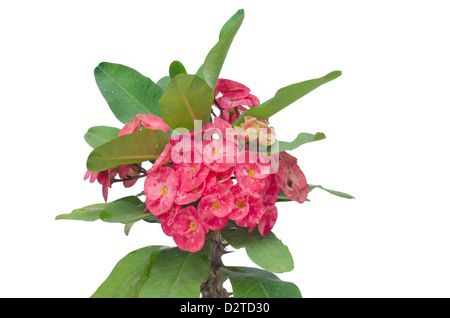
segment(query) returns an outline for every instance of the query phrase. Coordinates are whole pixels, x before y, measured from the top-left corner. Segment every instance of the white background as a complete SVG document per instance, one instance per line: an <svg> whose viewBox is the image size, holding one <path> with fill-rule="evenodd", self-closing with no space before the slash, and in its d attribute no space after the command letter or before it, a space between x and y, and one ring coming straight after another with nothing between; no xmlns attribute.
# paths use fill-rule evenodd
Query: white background
<svg viewBox="0 0 450 318"><path fill-rule="evenodd" d="M310 193L310 203L281 203L274 233L289 247L295 262L295 270L278 276L298 285L305 297L450 297L450 286L449 131L450 82L449 7L447 1L228 1L3 1L0 5L0 66L1 116L0 297L89 297L108 275L116 262L130 251L151 244L175 244L155 225L139 222L126 237L120 224L55 220L55 216L90 204L102 202L101 185L83 181L86 159L91 149L82 138L89 127L97 125L123 126L113 116L95 84L93 69L102 61L125 64L156 81L167 74L170 61L179 60L194 74L216 41L222 24L241 7L247 15L227 57L221 76L241 82L263 101L273 96L277 89L293 83L322 76L333 70L342 70L342 76L314 91L271 119L281 140L291 140L300 132L325 132L327 140L305 145L290 153L296 156L309 182L353 194L356 200L341 199L316 189ZM223 257L226 265L252 265L242 250ZM141 182L129 191L116 184L110 191L110 200L141 192Z"/></svg>

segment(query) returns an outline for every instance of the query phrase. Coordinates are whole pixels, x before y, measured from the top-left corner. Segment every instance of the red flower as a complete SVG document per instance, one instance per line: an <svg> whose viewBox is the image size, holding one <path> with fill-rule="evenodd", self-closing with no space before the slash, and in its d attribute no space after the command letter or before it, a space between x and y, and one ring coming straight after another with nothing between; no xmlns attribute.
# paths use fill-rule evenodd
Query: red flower
<svg viewBox="0 0 450 318"><path fill-rule="evenodd" d="M205 234L209 231L204 225L196 210L194 206L186 206L188 207L179 210L176 214L174 218L172 229L172 235L175 242L180 249L194 253L198 251L203 247L205 240Z"/></svg>
<svg viewBox="0 0 450 318"><path fill-rule="evenodd" d="M306 200L308 193L310 190L305 177L299 166L297 165L295 157L293 157L287 154L280 154L279 168L277 173L275 175L275 179L277 184L281 189L282 192L290 199L297 202L302 203Z"/></svg>
<svg viewBox="0 0 450 318"><path fill-rule="evenodd" d="M146 178L144 185L144 190L146 197L146 204L149 211L153 214L157 216L170 210L174 203L178 188L179 185L178 178L174 170L169 167L163 166L149 174Z"/></svg>

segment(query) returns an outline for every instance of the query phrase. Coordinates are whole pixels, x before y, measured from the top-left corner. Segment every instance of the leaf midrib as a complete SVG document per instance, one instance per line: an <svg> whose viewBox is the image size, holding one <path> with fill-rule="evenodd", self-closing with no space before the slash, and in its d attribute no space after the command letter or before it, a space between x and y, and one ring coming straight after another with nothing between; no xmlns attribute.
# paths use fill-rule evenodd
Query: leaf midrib
<svg viewBox="0 0 450 318"><path fill-rule="evenodd" d="M149 111L149 109L132 95L118 82L111 76L101 68L99 67L98 67L100 71L101 71L109 78L124 92L141 108L144 112L145 113Z"/></svg>
<svg viewBox="0 0 450 318"><path fill-rule="evenodd" d="M188 100L180 86L177 79L175 78L173 78L175 85L176 85L181 97L182 97L185 104L187 108L192 119L192 120L196 120L197 119L195 113L194 113L192 108Z"/></svg>

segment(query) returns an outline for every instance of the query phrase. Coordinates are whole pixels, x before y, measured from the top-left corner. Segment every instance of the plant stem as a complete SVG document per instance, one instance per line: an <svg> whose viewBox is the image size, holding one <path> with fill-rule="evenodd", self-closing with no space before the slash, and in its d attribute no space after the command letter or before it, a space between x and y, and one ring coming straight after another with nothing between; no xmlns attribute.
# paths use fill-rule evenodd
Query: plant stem
<svg viewBox="0 0 450 318"><path fill-rule="evenodd" d="M219 231L213 231L210 240L211 247L210 254L210 273L207 281L202 283L200 289L202 298L229 298L231 294L226 291L223 287L223 284L226 280L219 271L220 267L224 267L221 258L223 254L227 253L226 248L227 244L222 243L221 236Z"/></svg>

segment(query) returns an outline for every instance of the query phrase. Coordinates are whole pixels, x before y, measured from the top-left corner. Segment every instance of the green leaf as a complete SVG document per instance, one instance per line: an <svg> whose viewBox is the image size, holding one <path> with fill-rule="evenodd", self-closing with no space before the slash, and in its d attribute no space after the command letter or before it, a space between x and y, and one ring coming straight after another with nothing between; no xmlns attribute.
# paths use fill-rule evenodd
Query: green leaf
<svg viewBox="0 0 450 318"><path fill-rule="evenodd" d="M287 86L278 90L273 98L258 106L247 110L240 115L233 125L238 125L243 122L245 116L251 116L262 119L266 119L280 111L313 90L322 85L340 76L342 72L338 71L334 71L320 78L305 81Z"/></svg>
<svg viewBox="0 0 450 318"><path fill-rule="evenodd" d="M280 190L277 197L277 201L275 202L289 202L293 201L289 198ZM307 198L306 201L309 202L311 201Z"/></svg>
<svg viewBox="0 0 450 318"><path fill-rule="evenodd" d="M91 297L94 298L134 298L138 297L142 286L145 282L155 260L162 253L168 248L164 246L150 246L139 249L128 254L118 262L108 277L99 287Z"/></svg>
<svg viewBox="0 0 450 318"><path fill-rule="evenodd" d="M315 134L303 133L298 134L298 136L291 142L278 141L272 146L267 149L267 153L274 154L279 153L285 151L292 150L306 143L322 140L326 138L324 134L320 132Z"/></svg>
<svg viewBox="0 0 450 318"><path fill-rule="evenodd" d="M203 77L210 87L214 90L221 70L230 47L233 40L243 21L245 15L244 10L240 9L227 21L220 31L219 40L216 44L210 51L205 59L204 63L201 67L201 70Z"/></svg>
<svg viewBox="0 0 450 318"><path fill-rule="evenodd" d="M146 218L151 218L153 215L149 213L144 213L145 208L145 204L139 199L135 196L130 196L111 202L101 211L99 216L102 221L114 223L122 223L126 224L133 223Z"/></svg>
<svg viewBox="0 0 450 318"><path fill-rule="evenodd" d="M157 159L167 143L171 135L163 131L159 130L142 129L141 131L132 134L122 135L94 149L90 154L87 161L87 169L92 172L97 172L106 170L124 164L130 164L139 163L148 160L153 160Z"/></svg>
<svg viewBox="0 0 450 318"><path fill-rule="evenodd" d="M343 192L327 189L325 188L320 185L313 185L309 184L310 190L313 190L314 188L318 188L330 193L331 194L344 198L351 199L353 199L356 198L351 195Z"/></svg>
<svg viewBox="0 0 450 318"><path fill-rule="evenodd" d="M158 222L158 218L149 213L144 213L145 203L135 196L127 196L129 197L124 197L111 202L90 205L82 208L73 210L71 213L65 214L61 214L56 217L56 220L63 219L73 220L92 221L100 219L105 222L120 223L126 224L135 222L143 219L149 222Z"/></svg>
<svg viewBox="0 0 450 318"><path fill-rule="evenodd" d="M254 263L267 270L278 273L291 271L294 267L293 259L287 246L282 243L272 232L267 233L263 238L258 231L248 232L248 228L245 228L236 226L234 222L229 222L225 228L220 231L227 242L234 248L240 248L245 247L247 255Z"/></svg>
<svg viewBox="0 0 450 318"><path fill-rule="evenodd" d="M118 120L125 124L129 122L139 114L152 114L160 117L160 112L158 106L158 101L163 92L160 86L156 84L150 79L144 76L135 70L129 67L123 65L104 62L98 65L93 72L99 89L114 114Z"/></svg>
<svg viewBox="0 0 450 318"><path fill-rule="evenodd" d="M233 290L233 294L235 298L301 298L302 296L298 287L293 283L280 280L277 276L272 273L257 268L241 267L228 267L219 269L224 276L229 277Z"/></svg>
<svg viewBox="0 0 450 318"><path fill-rule="evenodd" d="M203 125L210 121L211 106L213 102L214 96L213 90L201 78L196 75L180 74L170 80L159 102L162 118L172 129L184 127L189 130L194 130L194 120L201 120Z"/></svg>
<svg viewBox="0 0 450 318"><path fill-rule="evenodd" d="M59 220L63 219L70 220L93 221L98 220L100 212L109 204L107 203L98 203L100 204L95 204L91 205L78 209L73 210L71 213L57 215L55 219Z"/></svg>
<svg viewBox="0 0 450 318"><path fill-rule="evenodd" d="M171 76L166 76L162 77L159 81L158 79L157 85L160 86L163 91L164 91L171 78L169 77Z"/></svg>
<svg viewBox="0 0 450 318"><path fill-rule="evenodd" d="M181 74L185 74L187 73L185 68L183 64L181 62L177 61L174 61L170 64L169 71L170 78L174 78L176 75Z"/></svg>
<svg viewBox="0 0 450 318"><path fill-rule="evenodd" d="M114 127L104 126L95 126L90 128L89 128L85 135L84 136L85 141L93 148L95 148L119 136L120 129Z"/></svg>
<svg viewBox="0 0 450 318"><path fill-rule="evenodd" d="M198 298L200 294L200 287L201 283L207 280L209 274L210 268L207 251L206 247L197 253L192 253L181 250L177 248L171 248L162 253L155 261L149 274L148 278L142 287L138 297L149 298Z"/></svg>

